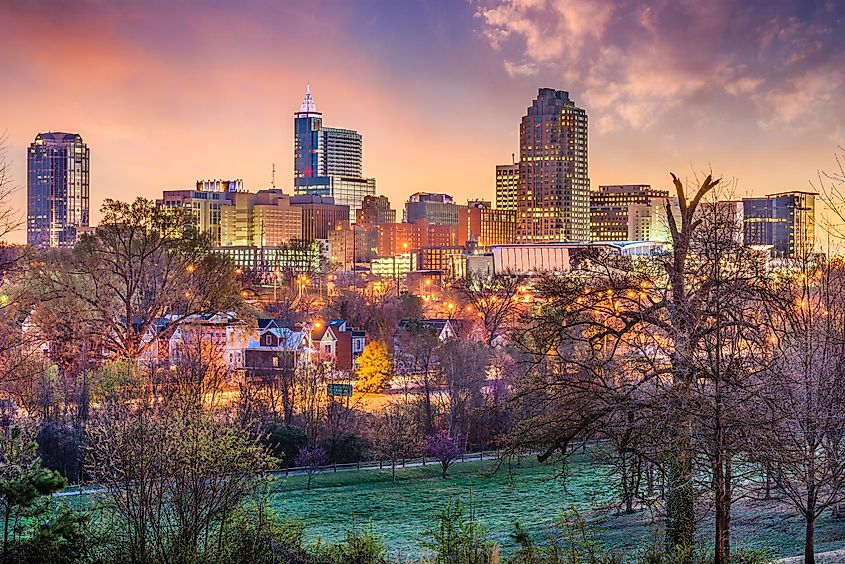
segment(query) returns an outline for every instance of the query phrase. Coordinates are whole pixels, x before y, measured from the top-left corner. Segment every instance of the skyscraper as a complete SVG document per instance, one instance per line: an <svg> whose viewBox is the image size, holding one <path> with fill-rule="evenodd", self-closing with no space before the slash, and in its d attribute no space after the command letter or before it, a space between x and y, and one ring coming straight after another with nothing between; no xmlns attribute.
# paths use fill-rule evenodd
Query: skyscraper
<svg viewBox="0 0 845 564"><path fill-rule="evenodd" d="M308 85L305 96L299 111L295 113L294 126L294 179L298 186L302 183L306 188L311 178L324 175L323 166L323 159L322 114L317 110Z"/></svg>
<svg viewBox="0 0 845 564"><path fill-rule="evenodd" d="M519 163L504 165L496 165L495 192L495 204L497 209L517 211L517 198L519 183Z"/></svg>
<svg viewBox="0 0 845 564"><path fill-rule="evenodd" d="M572 242L589 240L589 182L587 162L587 116L585 110L576 106L566 91L542 88L521 122L519 175L517 197L517 239L524 242L561 241Z"/></svg>
<svg viewBox="0 0 845 564"><path fill-rule="evenodd" d="M743 198L743 232L745 245L771 245L773 256L784 258L800 258L813 251L815 244L815 199L816 193L800 191L793 191L764 196L759 198Z"/></svg>
<svg viewBox="0 0 845 564"><path fill-rule="evenodd" d="M355 178L362 178L362 136L354 130L324 127L322 131L323 159L324 164L323 169L325 175Z"/></svg>
<svg viewBox="0 0 845 564"><path fill-rule="evenodd" d="M28 149L27 168L27 243L43 247L65 247L75 245L78 228L89 227L89 149L79 134L54 132L38 133Z"/></svg>
<svg viewBox="0 0 845 564"><path fill-rule="evenodd" d="M295 135L294 150L294 194L331 197L337 205L347 205L350 210L350 218L354 219L366 195L375 195L375 178L363 178L362 153L362 136L354 130L323 127L322 115L316 108L309 86L299 111L295 113L294 126Z"/></svg>

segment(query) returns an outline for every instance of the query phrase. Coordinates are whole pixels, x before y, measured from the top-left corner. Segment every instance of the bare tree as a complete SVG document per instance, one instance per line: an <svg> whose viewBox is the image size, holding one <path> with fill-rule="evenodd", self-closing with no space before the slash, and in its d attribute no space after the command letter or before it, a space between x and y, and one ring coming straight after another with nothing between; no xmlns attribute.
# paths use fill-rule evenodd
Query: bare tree
<svg viewBox="0 0 845 564"><path fill-rule="evenodd" d="M767 384L767 396L771 417L763 426L763 438L754 454L766 466L776 490L798 510L805 520L805 563L815 563L814 548L815 521L821 513L841 500L845 492L845 392L841 381L845 373L845 269L839 260L818 263L804 256L793 273L780 283L781 299L768 307L770 338L776 353Z"/></svg>
<svg viewBox="0 0 845 564"><path fill-rule="evenodd" d="M225 258L210 252L208 235L196 233L184 218L184 211L156 207L152 202L140 198L131 204L107 200L103 207L104 217L94 234L84 236L72 252L58 252L51 254L46 267L42 270L41 282L49 291L47 298L71 297L84 304L86 315L96 323L102 345L110 354L123 358L136 359L191 315L209 310L226 311L234 309L241 302L234 267ZM163 316L168 316L168 332L158 331L158 324Z"/></svg>
<svg viewBox="0 0 845 564"><path fill-rule="evenodd" d="M453 287L465 303L469 305L472 313L478 315L484 326L487 346L492 346L496 338L508 330L518 318L521 310L520 303L521 295L520 291L525 283L523 277L513 274L502 274L496 275L469 272L465 278L454 281Z"/></svg>
<svg viewBox="0 0 845 564"><path fill-rule="evenodd" d="M398 461L408 456L412 456L423 450L424 444L423 436L419 432L414 418L407 404L393 404L383 409L373 422L370 439L377 456L381 459L390 460L392 481L396 482L396 466Z"/></svg>
<svg viewBox="0 0 845 564"><path fill-rule="evenodd" d="M214 555L222 553L226 526L245 500L257 492L263 473L274 465L273 459L241 429L228 424L203 410L182 407L168 402L155 405L143 400L135 405L122 404L99 416L86 430L89 444L87 466L94 480L107 486L107 508L122 550L129 552L120 556L131 562L170 561L175 554L179 560L214 560Z"/></svg>

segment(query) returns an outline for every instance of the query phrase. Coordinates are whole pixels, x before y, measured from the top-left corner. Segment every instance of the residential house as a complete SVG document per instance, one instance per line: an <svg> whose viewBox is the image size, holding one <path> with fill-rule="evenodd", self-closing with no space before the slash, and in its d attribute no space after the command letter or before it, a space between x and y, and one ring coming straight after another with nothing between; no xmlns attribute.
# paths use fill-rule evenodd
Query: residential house
<svg viewBox="0 0 845 564"><path fill-rule="evenodd" d="M311 332L311 337L314 348L319 354L329 358L334 362L335 369L341 371L351 371L356 367L358 358L363 351L366 343L366 335L364 331L348 328L345 320L333 320L324 325L322 324L315 325Z"/></svg>
<svg viewBox="0 0 845 564"><path fill-rule="evenodd" d="M244 370L246 377L273 377L295 369L310 354L309 337L307 331L299 331L286 327L279 327L274 319L260 323L263 327L260 331L258 339L250 342L244 350Z"/></svg>

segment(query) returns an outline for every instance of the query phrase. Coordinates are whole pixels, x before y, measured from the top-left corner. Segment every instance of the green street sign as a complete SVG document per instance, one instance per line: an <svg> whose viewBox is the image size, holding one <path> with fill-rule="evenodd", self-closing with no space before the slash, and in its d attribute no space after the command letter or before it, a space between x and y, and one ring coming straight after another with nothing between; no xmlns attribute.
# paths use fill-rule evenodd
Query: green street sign
<svg viewBox="0 0 845 564"><path fill-rule="evenodd" d="M333 383L329 383L327 386L327 395L334 397L352 397L352 384Z"/></svg>

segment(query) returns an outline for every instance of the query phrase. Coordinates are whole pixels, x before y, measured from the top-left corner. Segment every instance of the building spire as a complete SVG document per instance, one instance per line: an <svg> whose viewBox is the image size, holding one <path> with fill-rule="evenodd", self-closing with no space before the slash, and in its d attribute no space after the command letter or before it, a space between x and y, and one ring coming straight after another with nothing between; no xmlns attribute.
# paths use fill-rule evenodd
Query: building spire
<svg viewBox="0 0 845 564"><path fill-rule="evenodd" d="M310 84L308 84L306 90L305 97L301 105L300 110L301 113L317 113L317 109L313 99L310 89Z"/></svg>

